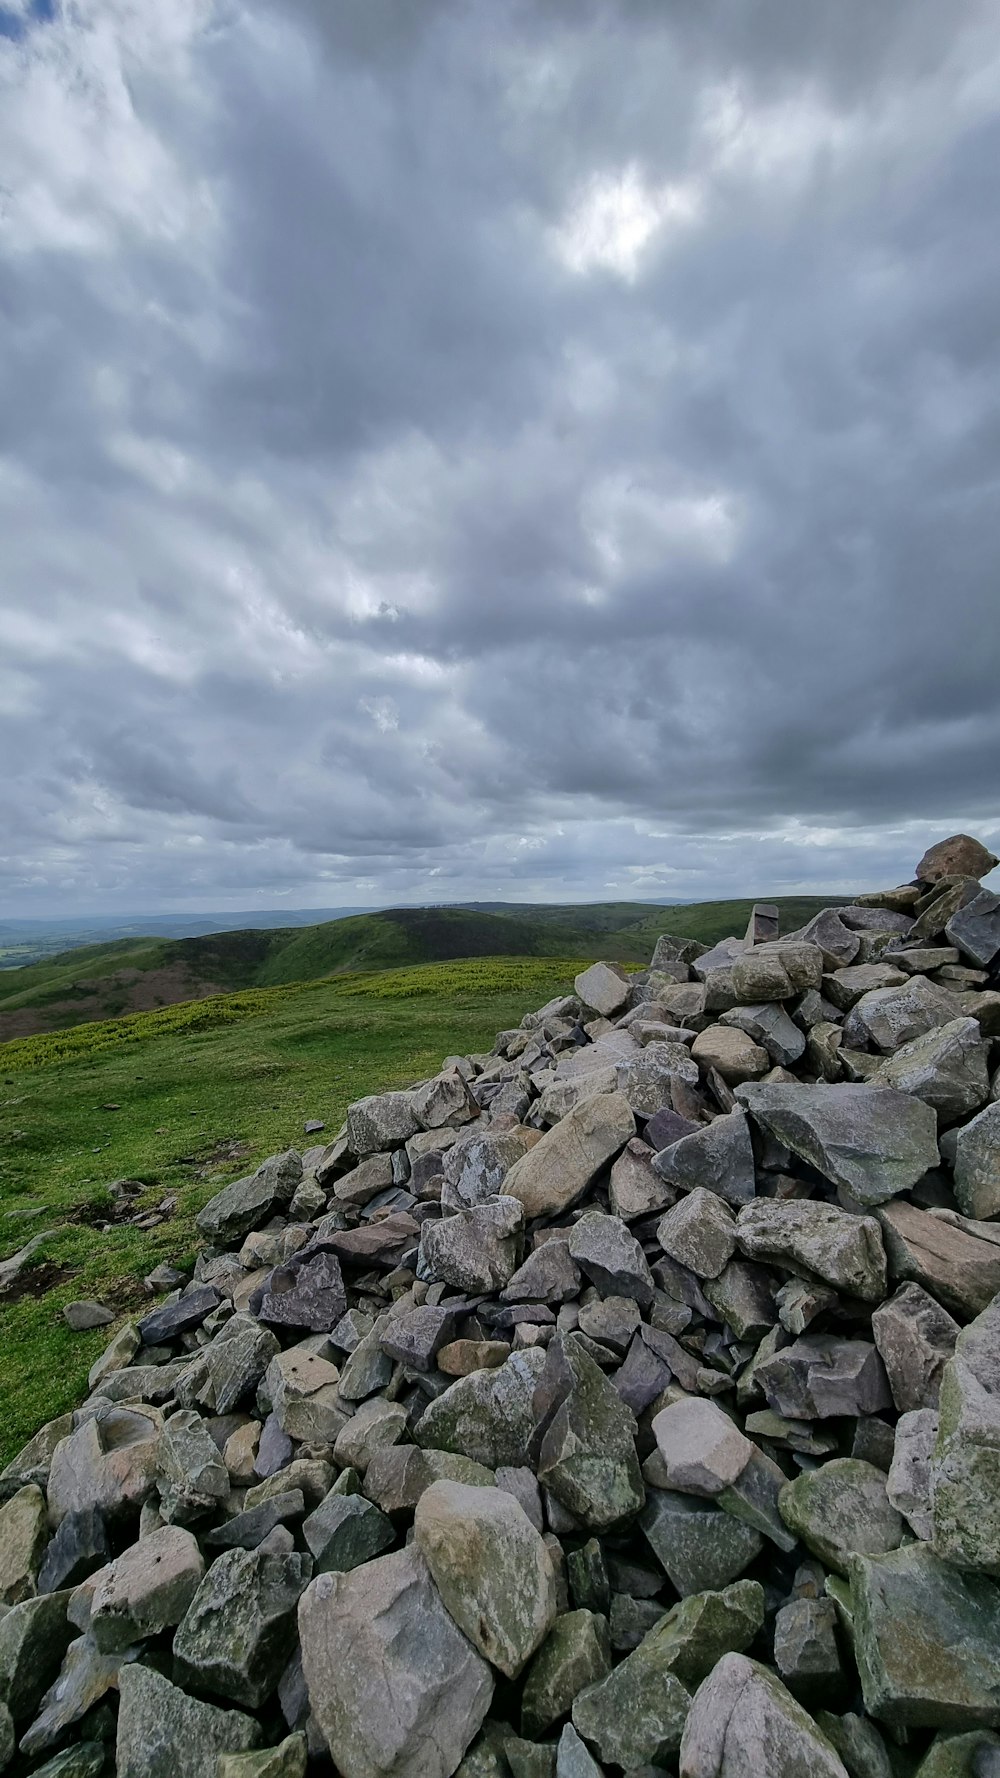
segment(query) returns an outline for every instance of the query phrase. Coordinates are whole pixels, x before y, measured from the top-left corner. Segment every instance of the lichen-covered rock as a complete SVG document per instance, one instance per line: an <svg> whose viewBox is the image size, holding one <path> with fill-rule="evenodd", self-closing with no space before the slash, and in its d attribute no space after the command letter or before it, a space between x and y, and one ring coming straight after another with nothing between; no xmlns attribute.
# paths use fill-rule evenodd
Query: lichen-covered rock
<svg viewBox="0 0 1000 1778"><path fill-rule="evenodd" d="M634 1416L594 1362L573 1337L555 1339L548 1348L532 1405L537 1422L532 1449L537 1452L537 1476L569 1511L594 1530L606 1529L638 1511L644 1503L645 1493L635 1445L636 1427Z"/></svg>
<svg viewBox="0 0 1000 1778"><path fill-rule="evenodd" d="M1000 1101L988 1105L958 1132L955 1148L954 1183L955 1195L961 1210L971 1218L990 1219L1000 1215Z"/></svg>
<svg viewBox="0 0 1000 1778"><path fill-rule="evenodd" d="M178 1526L165 1525L123 1552L99 1576L91 1599L90 1630L99 1649L106 1653L120 1651L181 1621L204 1575L206 1567L194 1535Z"/></svg>
<svg viewBox="0 0 1000 1778"><path fill-rule="evenodd" d="M684 1730L680 1755L680 1778L754 1778L838 1778L849 1778L845 1768L834 1748L778 1678L765 1667L740 1653L725 1654L696 1692Z"/></svg>
<svg viewBox="0 0 1000 1778"><path fill-rule="evenodd" d="M342 1778L450 1778L486 1717L494 1690L490 1668L453 1621L440 1600L422 1554L413 1546L370 1562L346 1575L322 1574L307 1588L299 1606L299 1630L309 1701Z"/></svg>
<svg viewBox="0 0 1000 1778"><path fill-rule="evenodd" d="M287 1207L302 1177L302 1161L297 1151L290 1150L265 1160L253 1175L231 1183L207 1203L197 1217L197 1224L202 1233L211 1240L224 1245L236 1245L250 1232Z"/></svg>
<svg viewBox="0 0 1000 1778"><path fill-rule="evenodd" d="M853 1557L850 1568L855 1653L867 1712L891 1729L991 1727L1000 1723L1000 1687L997 1682L996 1650L1000 1640L1000 1588L978 1575L964 1575L943 1561L924 1543L915 1543L880 1557Z"/></svg>
<svg viewBox="0 0 1000 1778"><path fill-rule="evenodd" d="M578 1694L607 1675L612 1667L607 1618L589 1609L579 1608L557 1617L527 1671L522 1698L522 1732L528 1738L544 1735L569 1712Z"/></svg>
<svg viewBox="0 0 1000 1778"><path fill-rule="evenodd" d="M417 1444L467 1458L493 1469L502 1464L515 1464L522 1461L535 1425L533 1402L538 1378L546 1362L545 1353L537 1348L515 1353L496 1370L475 1372L451 1385L426 1408L413 1433Z"/></svg>
<svg viewBox="0 0 1000 1778"><path fill-rule="evenodd" d="M515 1197L503 1195L486 1203L438 1220L429 1220L422 1225L417 1276L430 1281L440 1281L470 1293L488 1293L500 1290L511 1278L518 1266L524 1217L522 1205Z"/></svg>
<svg viewBox="0 0 1000 1778"><path fill-rule="evenodd" d="M48 1522L45 1496L36 1484L30 1483L18 1491L0 1509L0 1605L14 1605L36 1594L38 1574L48 1537Z"/></svg>
<svg viewBox="0 0 1000 1778"><path fill-rule="evenodd" d="M482 1655L509 1677L514 1677L543 1641L557 1614L556 1574L550 1553L543 1539L512 1495L497 1488L469 1487L457 1482L438 1481L422 1494L416 1508L413 1533L446 1609Z"/></svg>
<svg viewBox="0 0 1000 1778"><path fill-rule="evenodd" d="M260 1744L260 1725L240 1711L224 1709L190 1697L152 1668L136 1665L123 1668L120 1680L121 1700L116 1741L116 1771L119 1778L176 1778L180 1756L186 1778L217 1778L220 1755L250 1750Z"/></svg>
<svg viewBox="0 0 1000 1778"><path fill-rule="evenodd" d="M792 1272L804 1268L848 1295L878 1303L886 1295L886 1259L880 1227L875 1218L852 1215L831 1205L812 1200L781 1202L762 1198L742 1208L737 1219L736 1238L741 1251L750 1258L786 1264Z"/></svg>
<svg viewBox="0 0 1000 1778"><path fill-rule="evenodd" d="M903 1540L904 1522L887 1497L885 1474L870 1463L852 1458L836 1458L784 1484L777 1503L784 1522L825 1565L846 1576L852 1555L877 1555L896 1549Z"/></svg>
<svg viewBox="0 0 1000 1778"><path fill-rule="evenodd" d="M312 1572L312 1558L295 1553L272 1554L260 1548L250 1551L234 1548L217 1557L202 1581L174 1637L173 1650L176 1676L195 1690L215 1694L252 1709L259 1708L274 1689L294 1644L296 1606Z"/></svg>
<svg viewBox="0 0 1000 1778"><path fill-rule="evenodd" d="M934 1545L939 1555L958 1567L1000 1577L1000 1296L958 1336L954 1355L943 1370L938 1408L939 1426L931 1468L933 1503Z"/></svg>
<svg viewBox="0 0 1000 1778"><path fill-rule="evenodd" d="M861 1084L817 1085L752 1083L737 1090L755 1124L866 1207L881 1204L911 1188L939 1159L936 1118L930 1106L895 1089Z"/></svg>

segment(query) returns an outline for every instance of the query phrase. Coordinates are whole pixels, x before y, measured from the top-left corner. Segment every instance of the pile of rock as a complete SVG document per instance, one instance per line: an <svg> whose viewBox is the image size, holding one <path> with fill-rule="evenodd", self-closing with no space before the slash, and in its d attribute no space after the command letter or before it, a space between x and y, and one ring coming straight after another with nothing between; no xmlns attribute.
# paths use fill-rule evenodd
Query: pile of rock
<svg viewBox="0 0 1000 1778"><path fill-rule="evenodd" d="M80 1410L42 1428L0 1480L0 1764L57 1778L295 1778L332 1769L354 1778L591 1778L602 1769L687 1778L954 1778L1000 1772L1000 1003L1000 898L978 882L996 860L962 837L928 853L913 884L823 912L799 933L779 937L774 909L756 907L745 939L704 946L662 937L647 973L597 963L561 998L499 1035L491 1054L450 1058L432 1081L357 1101L331 1147L273 1157L206 1205L195 1276L111 1341Z"/></svg>

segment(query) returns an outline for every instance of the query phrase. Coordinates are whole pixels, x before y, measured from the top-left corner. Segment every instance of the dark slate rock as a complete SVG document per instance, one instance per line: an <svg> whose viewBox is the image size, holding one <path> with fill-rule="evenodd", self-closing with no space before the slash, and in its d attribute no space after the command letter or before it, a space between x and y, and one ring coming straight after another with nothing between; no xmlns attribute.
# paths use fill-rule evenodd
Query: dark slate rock
<svg viewBox="0 0 1000 1778"><path fill-rule="evenodd" d="M111 1553L102 1514L94 1506L67 1513L48 1545L38 1574L37 1587L39 1594L47 1594L75 1586L110 1560Z"/></svg>
<svg viewBox="0 0 1000 1778"><path fill-rule="evenodd" d="M347 1310L347 1297L339 1261L335 1254L325 1251L310 1254L307 1250L272 1271L259 1292L255 1292L250 1307L260 1320L270 1325L324 1332L331 1331Z"/></svg>
<svg viewBox="0 0 1000 1778"><path fill-rule="evenodd" d="M179 1339L182 1334L195 1330L224 1299L221 1292L212 1285L195 1285L175 1301L155 1309L137 1324L143 1344L153 1346Z"/></svg>

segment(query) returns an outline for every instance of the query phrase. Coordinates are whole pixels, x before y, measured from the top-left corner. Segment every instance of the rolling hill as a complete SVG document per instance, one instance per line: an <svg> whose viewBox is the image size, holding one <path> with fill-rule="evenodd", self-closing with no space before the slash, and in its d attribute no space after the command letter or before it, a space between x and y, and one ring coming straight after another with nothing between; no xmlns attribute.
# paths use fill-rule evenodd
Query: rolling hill
<svg viewBox="0 0 1000 1778"><path fill-rule="evenodd" d="M484 904L477 906L408 907L356 915L305 927L227 931L183 939L129 938L75 949L0 976L0 1041L195 1000L239 989L274 987L352 972L389 969L453 959L497 956L615 958L625 962L646 962L661 931L710 942L745 929L751 900L659 906L628 901L582 905ZM794 929L832 899L796 896L779 901L783 930Z"/></svg>

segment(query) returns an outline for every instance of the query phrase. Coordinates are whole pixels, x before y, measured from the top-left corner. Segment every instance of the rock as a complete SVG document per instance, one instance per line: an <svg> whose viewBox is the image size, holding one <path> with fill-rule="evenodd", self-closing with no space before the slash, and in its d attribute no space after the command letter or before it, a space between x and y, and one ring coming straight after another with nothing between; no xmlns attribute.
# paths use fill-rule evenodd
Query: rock
<svg viewBox="0 0 1000 1778"><path fill-rule="evenodd" d="M90 1631L101 1653L121 1652L134 1643L180 1623L204 1575L205 1565L194 1537L181 1527L166 1525L133 1545L100 1573L91 1600Z"/></svg>
<svg viewBox="0 0 1000 1778"><path fill-rule="evenodd" d="M664 1252L703 1279L717 1277L732 1258L736 1248L736 1227L732 1213L720 1197L710 1190L695 1188L664 1214L657 1227L657 1239Z"/></svg>
<svg viewBox="0 0 1000 1778"><path fill-rule="evenodd" d="M538 1349L516 1353L496 1370L478 1372L454 1382L426 1409L413 1432L417 1444L469 1458L494 1470L499 1465L521 1463L535 1424L533 1401L537 1379L546 1362L546 1353Z"/></svg>
<svg viewBox="0 0 1000 1778"><path fill-rule="evenodd" d="M774 1659L780 1678L796 1696L810 1700L829 1696L842 1688L844 1675L841 1666L836 1637L836 1609L831 1599L800 1598L790 1601L776 1614L774 1632Z"/></svg>
<svg viewBox="0 0 1000 1778"><path fill-rule="evenodd" d="M853 963L861 948L861 941L856 931L846 925L840 917L839 911L831 908L823 910L803 927L799 936L801 941L818 945L823 955L824 966L831 971L848 966Z"/></svg>
<svg viewBox="0 0 1000 1778"><path fill-rule="evenodd" d="M66 1304L63 1309L63 1317L72 1331L77 1332L87 1331L114 1322L116 1312L95 1301L80 1301Z"/></svg>
<svg viewBox="0 0 1000 1778"><path fill-rule="evenodd" d="M965 834L957 834L932 846L926 851L916 869L915 875L920 882L935 883L944 878L959 877L980 878L989 873L1000 861L977 840Z"/></svg>
<svg viewBox="0 0 1000 1778"><path fill-rule="evenodd" d="M580 1291L582 1282L579 1269L571 1256L568 1241L561 1239L551 1239L536 1248L510 1278L500 1295L502 1302L538 1302L555 1305L576 1297Z"/></svg>
<svg viewBox="0 0 1000 1778"><path fill-rule="evenodd" d="M865 1341L840 1339L831 1335L806 1335L769 1357L755 1369L755 1377L773 1411L789 1419L810 1419L844 1415L857 1416L878 1413L891 1405L891 1394L882 1362L874 1346Z"/></svg>
<svg viewBox="0 0 1000 1778"><path fill-rule="evenodd" d="M459 1069L446 1069L430 1080L412 1089L408 1095L413 1112L421 1128L427 1131L460 1126L478 1114L478 1108Z"/></svg>
<svg viewBox="0 0 1000 1778"><path fill-rule="evenodd" d="M674 1588L682 1597L722 1588L736 1580L759 1554L764 1544L758 1531L708 1500L651 1489L640 1522L642 1531Z"/></svg>
<svg viewBox="0 0 1000 1778"><path fill-rule="evenodd" d="M855 1005L844 1022L844 1041L852 1047L860 1049L868 1044L887 1055L934 1029L954 1020L960 1009L960 1004L953 993L923 976L911 976L901 986L880 988L865 994Z"/></svg>
<svg viewBox="0 0 1000 1778"><path fill-rule="evenodd" d="M947 938L955 945L975 964L983 968L991 967L1000 951L1000 896L988 890L981 890L978 894L956 910L947 922L945 929Z"/></svg>
<svg viewBox="0 0 1000 1778"><path fill-rule="evenodd" d="M643 1250L620 1218L594 1211L584 1215L574 1224L569 1237L568 1249L570 1257L603 1294L616 1297L630 1298L644 1308L652 1303L654 1284Z"/></svg>
<svg viewBox="0 0 1000 1778"><path fill-rule="evenodd" d="M980 1027L976 1019L960 1017L952 1019L903 1045L881 1063L872 1077L872 1085L893 1088L921 1099L935 1110L942 1125L948 1125L983 1105L989 1096L989 1080L986 1048L981 1039Z"/></svg>
<svg viewBox="0 0 1000 1778"><path fill-rule="evenodd" d="M623 1009L628 1002L630 979L628 975L620 966L599 961L575 977L575 990L584 1005L603 1016L610 1018Z"/></svg>
<svg viewBox="0 0 1000 1778"><path fill-rule="evenodd" d="M757 1080L767 1073L772 1064L768 1052L754 1041L746 1032L728 1025L716 1024L708 1027L695 1038L691 1052L693 1058L704 1070L717 1069L723 1080L734 1086L742 1082Z"/></svg>
<svg viewBox="0 0 1000 1778"><path fill-rule="evenodd" d="M942 1372L953 1352L960 1329L958 1323L919 1284L903 1284L890 1300L879 1307L872 1316L872 1334L886 1369L895 1406L902 1413L922 1408L937 1408Z"/></svg>
<svg viewBox="0 0 1000 1778"><path fill-rule="evenodd" d="M634 1137L625 1147L611 1169L609 1197L611 1211L626 1222L667 1207L674 1201L676 1194L669 1184L659 1177L653 1167L653 1150L645 1143Z"/></svg>
<svg viewBox="0 0 1000 1778"><path fill-rule="evenodd" d="M666 1406L654 1418L651 1429L665 1467L667 1486L687 1493L708 1496L716 1496L737 1479L750 1460L754 1448L729 1417L713 1402L692 1397Z"/></svg>
<svg viewBox="0 0 1000 1778"><path fill-rule="evenodd" d="M21 1738L19 1753L26 1758L33 1758L64 1741L69 1730L86 1718L112 1689L119 1688L126 1663L135 1661L140 1651L136 1648L115 1655L101 1655L90 1637L82 1636L70 1644L58 1675L41 1700L37 1716Z"/></svg>
<svg viewBox="0 0 1000 1778"><path fill-rule="evenodd" d="M270 1272L254 1305L254 1312L260 1320L273 1326L324 1332L335 1326L347 1309L347 1299L340 1264L335 1254L327 1252L307 1253L295 1256Z"/></svg>
<svg viewBox="0 0 1000 1778"><path fill-rule="evenodd" d="M879 1555L897 1548L902 1540L904 1527L900 1516L887 1497L885 1475L870 1464L850 1458L837 1458L784 1484L779 1497L779 1510L785 1523L825 1565L846 1576L852 1555Z"/></svg>
<svg viewBox="0 0 1000 1778"><path fill-rule="evenodd" d="M424 1221L421 1231L418 1277L445 1282L454 1288L475 1293L489 1293L501 1289L515 1273L519 1262L524 1211L517 1197L504 1195L486 1203L441 1219Z"/></svg>
<svg viewBox="0 0 1000 1778"><path fill-rule="evenodd" d="M290 1488L250 1509L236 1514L226 1520L224 1524L206 1533L203 1539L205 1547L211 1550L238 1548L250 1550L260 1547L276 1527L294 1519L301 1518L305 1510L305 1500L301 1490Z"/></svg>
<svg viewBox="0 0 1000 1778"><path fill-rule="evenodd" d="M36 1484L31 1483L17 1491L0 1509L0 1605L14 1605L35 1595L39 1570L48 1536L48 1526L45 1496Z"/></svg>
<svg viewBox="0 0 1000 1778"><path fill-rule="evenodd" d="M582 1102L509 1169L504 1181L504 1192L522 1202L526 1217L561 1213L580 1197L601 1170L636 1133L634 1116L623 1093L601 1094Z"/></svg>
<svg viewBox="0 0 1000 1778"><path fill-rule="evenodd" d="M761 1198L741 1209L737 1219L736 1238L741 1251L751 1258L784 1264L794 1271L801 1267L854 1298L879 1303L886 1295L886 1259L879 1223L872 1217L854 1215L817 1201L779 1202Z"/></svg>
<svg viewBox="0 0 1000 1778"><path fill-rule="evenodd" d="M482 1655L509 1677L514 1677L540 1645L556 1617L556 1579L551 1557L543 1540L513 1496L501 1490L440 1481L425 1490L417 1504L413 1534L448 1613Z"/></svg>
<svg viewBox="0 0 1000 1778"><path fill-rule="evenodd" d="M63 1518L58 1530L48 1543L37 1577L37 1592L53 1593L63 1588L74 1586L109 1561L110 1553L103 1517L94 1507L70 1513Z"/></svg>
<svg viewBox="0 0 1000 1778"><path fill-rule="evenodd" d="M237 1314L227 1322L181 1379L175 1392L177 1401L184 1407L198 1406L220 1415L232 1412L255 1392L271 1361L280 1348L273 1333L257 1324L249 1315Z"/></svg>
<svg viewBox="0 0 1000 1778"><path fill-rule="evenodd" d="M315 1560L315 1573L347 1572L373 1559L389 1548L396 1537L391 1522L373 1503L360 1495L335 1494L331 1492L304 1522L302 1529L306 1543Z"/></svg>
<svg viewBox="0 0 1000 1778"><path fill-rule="evenodd" d="M294 1645L297 1603L312 1573L311 1558L299 1554L273 1555L263 1551L234 1549L218 1555L200 1584L175 1635L173 1647L175 1673L182 1682L199 1691L214 1693L255 1710L260 1707L273 1691Z"/></svg>
<svg viewBox="0 0 1000 1778"><path fill-rule="evenodd" d="M961 1211L969 1217L986 1220L1000 1216L1000 1102L993 1102L958 1131L955 1152L954 1177L955 1195Z"/></svg>
<svg viewBox="0 0 1000 1778"><path fill-rule="evenodd" d="M736 957L732 965L732 980L735 999L744 1004L754 1005L760 1002L784 1001L811 988L818 989L822 979L824 959L822 950L815 944L780 940L756 946Z"/></svg>
<svg viewBox="0 0 1000 1778"><path fill-rule="evenodd" d="M608 1675L579 1693L572 1707L573 1726L586 1741L595 1747L601 1760L628 1769L649 1764L659 1765L679 1748L691 1694L671 1669L670 1651L659 1648L656 1629Z"/></svg>
<svg viewBox="0 0 1000 1778"><path fill-rule="evenodd" d="M465 1377L479 1370L499 1368L511 1354L511 1345L504 1341L456 1340L439 1349L437 1356L437 1367L446 1376Z"/></svg>
<svg viewBox="0 0 1000 1778"><path fill-rule="evenodd" d="M383 1352L395 1362L403 1363L408 1369L426 1372L432 1370L442 1347L452 1340L463 1317L461 1310L451 1305L438 1306L423 1304L394 1317L380 1333L379 1340Z"/></svg>
<svg viewBox="0 0 1000 1778"><path fill-rule="evenodd" d="M1000 1576L1000 1296L958 1335L954 1353L942 1373L939 1406L939 1427L931 1468L933 1502L934 1546L940 1556L960 1568Z"/></svg>
<svg viewBox="0 0 1000 1778"><path fill-rule="evenodd" d="M533 1412L538 1422L531 1447L537 1453L536 1474L565 1507L591 1529L606 1529L642 1508L645 1495L635 1444L636 1423L631 1412L573 1336L554 1339L548 1347L534 1397Z"/></svg>
<svg viewBox="0 0 1000 1778"><path fill-rule="evenodd" d="M257 1746L262 1735L258 1724L240 1711L224 1709L189 1697L152 1668L131 1665L122 1670L120 1681L121 1702L116 1743L116 1769L118 1778L176 1778L178 1751L182 1749L185 1778L217 1778L220 1755L247 1751Z"/></svg>
<svg viewBox="0 0 1000 1778"><path fill-rule="evenodd" d="M159 1446L157 1484L160 1496L160 1512L168 1523L189 1523L214 1511L228 1499L230 1491L229 1475L221 1456L202 1419L196 1411L184 1409L174 1414L164 1424Z"/></svg>
<svg viewBox="0 0 1000 1778"><path fill-rule="evenodd" d="M18 1726L34 1717L43 1694L55 1679L74 1632L67 1618L68 1592L25 1600L8 1610L0 1619L0 1703Z"/></svg>
<svg viewBox="0 0 1000 1778"><path fill-rule="evenodd" d="M142 1343L148 1347L168 1343L197 1328L223 1299L220 1291L210 1284L193 1286L175 1300L161 1306L138 1322L138 1330Z"/></svg>
<svg viewBox="0 0 1000 1778"><path fill-rule="evenodd" d="M410 1094L405 1092L389 1092L360 1098L349 1106L347 1116L348 1138L353 1153L360 1158L399 1145L415 1134L421 1126Z"/></svg>
<svg viewBox="0 0 1000 1778"><path fill-rule="evenodd" d="M411 1546L342 1575L320 1574L306 1590L298 1611L304 1671L310 1702L335 1763L345 1778L450 1778L478 1731L494 1693L490 1668L456 1626L439 1599L422 1554Z"/></svg>
<svg viewBox="0 0 1000 1778"><path fill-rule="evenodd" d="M1000 1698L996 1678L996 1650L1000 1636L1000 1590L981 1576L963 1575L943 1561L926 1545L918 1542L880 1557L854 1557L850 1568L854 1626L854 1647L867 1713L895 1731L924 1727L965 1729L1000 1722Z"/></svg>
<svg viewBox="0 0 1000 1778"><path fill-rule="evenodd" d="M522 1695L522 1733L528 1737L542 1736L568 1714L577 1695L606 1676L611 1671L611 1652L606 1618L590 1610L578 1609L557 1617L532 1662L527 1674Z"/></svg>
<svg viewBox="0 0 1000 1778"><path fill-rule="evenodd" d="M720 1026L733 1026L744 1032L757 1044L765 1049L772 1062L787 1067L793 1066L805 1052L805 1036L779 1002L763 1002L757 1005L738 1006L722 1013L719 1020Z"/></svg>
<svg viewBox="0 0 1000 1778"><path fill-rule="evenodd" d="M939 1159L934 1111L923 1102L891 1089L859 1084L822 1085L818 1086L750 1084L738 1090L754 1122L765 1132L815 1168L864 1207L880 1204L912 1187Z"/></svg>
<svg viewBox="0 0 1000 1778"><path fill-rule="evenodd" d="M675 1083L696 1090L699 1080L698 1066L685 1044L669 1041L651 1041L645 1046L636 1057L618 1069L619 1087L634 1112L639 1116L648 1117L672 1105Z"/></svg>
<svg viewBox="0 0 1000 1778"><path fill-rule="evenodd" d="M519 1126L512 1129L486 1130L478 1128L462 1136L444 1155L443 1170L442 1206L446 1209L464 1209L498 1196L510 1169L542 1139L542 1131Z"/></svg>
<svg viewBox="0 0 1000 1778"><path fill-rule="evenodd" d="M894 1452L886 1483L887 1495L892 1505L905 1519L916 1537L925 1542L932 1542L934 1534L931 1467L938 1430L938 1415L932 1409L926 1408L902 1413L895 1429Z"/></svg>
<svg viewBox="0 0 1000 1778"><path fill-rule="evenodd" d="M302 1176L301 1158L293 1149L265 1161L252 1176L233 1182L210 1200L196 1218L198 1229L211 1240L223 1244L237 1244L251 1231L288 1206Z"/></svg>
<svg viewBox="0 0 1000 1778"><path fill-rule="evenodd" d="M305 1778L308 1750L307 1734L299 1732L288 1737L277 1746L259 1752L221 1755L219 1761L217 1778Z"/></svg>
<svg viewBox="0 0 1000 1778"><path fill-rule="evenodd" d="M1000 1247L975 1233L975 1224L948 1221L905 1201L884 1206L878 1213L892 1278L917 1282L955 1314L965 1317L978 1315L1000 1290Z"/></svg>
<svg viewBox="0 0 1000 1778"><path fill-rule="evenodd" d="M0 1502L10 1498L21 1488L30 1484L46 1487L48 1481L53 1453L60 1442L72 1432L73 1414L66 1414L46 1423L0 1473Z"/></svg>
<svg viewBox="0 0 1000 1778"><path fill-rule="evenodd" d="M555 1778L601 1778L601 1769L593 1759L571 1723L566 1723L562 1730L556 1752Z"/></svg>
<svg viewBox="0 0 1000 1778"><path fill-rule="evenodd" d="M683 1191L690 1192L702 1188L714 1193L730 1204L741 1205L754 1197L755 1175L752 1147L746 1114L741 1110L734 1110L684 1136L656 1154L653 1164L656 1174Z"/></svg>
<svg viewBox="0 0 1000 1778"><path fill-rule="evenodd" d="M695 1694L685 1726L680 1751L680 1778L745 1778L766 1773L767 1778L849 1778L845 1768L831 1744L781 1682L769 1669L739 1653L725 1654Z"/></svg>

